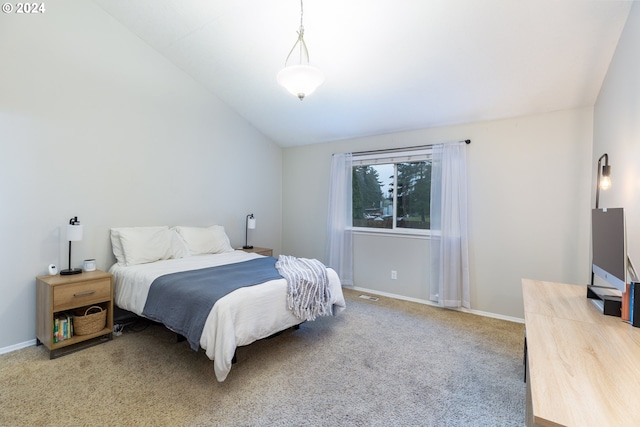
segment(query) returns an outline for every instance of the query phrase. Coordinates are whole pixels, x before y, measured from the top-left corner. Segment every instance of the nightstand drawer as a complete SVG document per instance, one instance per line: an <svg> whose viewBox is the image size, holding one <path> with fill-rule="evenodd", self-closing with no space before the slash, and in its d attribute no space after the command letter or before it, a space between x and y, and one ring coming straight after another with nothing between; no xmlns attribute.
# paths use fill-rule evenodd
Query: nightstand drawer
<svg viewBox="0 0 640 427"><path fill-rule="evenodd" d="M101 301L110 300L111 296L111 282L109 278L54 286L53 299L54 312L60 310L64 309L68 306L76 307L90 304Z"/></svg>

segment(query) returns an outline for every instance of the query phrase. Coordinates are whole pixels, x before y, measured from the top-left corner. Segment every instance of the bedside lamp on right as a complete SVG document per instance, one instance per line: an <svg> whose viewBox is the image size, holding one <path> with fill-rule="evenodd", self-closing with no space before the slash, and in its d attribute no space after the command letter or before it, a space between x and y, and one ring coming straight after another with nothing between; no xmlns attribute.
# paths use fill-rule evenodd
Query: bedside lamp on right
<svg viewBox="0 0 640 427"><path fill-rule="evenodd" d="M256 227L256 220L254 216L254 214L248 214L246 218L245 240L245 246L244 244L243 249L252 249L253 247L252 245L248 245L248 229L255 229Z"/></svg>

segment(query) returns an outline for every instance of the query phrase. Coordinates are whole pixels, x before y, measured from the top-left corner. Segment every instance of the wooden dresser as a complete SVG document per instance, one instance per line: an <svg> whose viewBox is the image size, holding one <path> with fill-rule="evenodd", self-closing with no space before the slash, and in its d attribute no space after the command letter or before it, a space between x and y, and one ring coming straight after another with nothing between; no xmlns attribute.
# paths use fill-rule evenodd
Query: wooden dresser
<svg viewBox="0 0 640 427"><path fill-rule="evenodd" d="M579 427L598 426L640 426L640 328L636 328L616 317L603 315L586 297L586 286L564 284L523 279L522 284L525 318L527 350L527 426L574 426Z"/></svg>

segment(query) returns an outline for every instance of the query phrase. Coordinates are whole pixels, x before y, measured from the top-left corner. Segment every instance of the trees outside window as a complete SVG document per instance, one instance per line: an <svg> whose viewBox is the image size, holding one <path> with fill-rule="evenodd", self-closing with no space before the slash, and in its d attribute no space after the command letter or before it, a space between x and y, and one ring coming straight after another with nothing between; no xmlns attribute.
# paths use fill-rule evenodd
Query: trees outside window
<svg viewBox="0 0 640 427"><path fill-rule="evenodd" d="M395 230L407 229L418 230L429 230L430 224L431 160L418 160L393 163L367 164L360 164L353 167L352 193L353 201L353 227L358 228L369 228Z"/></svg>

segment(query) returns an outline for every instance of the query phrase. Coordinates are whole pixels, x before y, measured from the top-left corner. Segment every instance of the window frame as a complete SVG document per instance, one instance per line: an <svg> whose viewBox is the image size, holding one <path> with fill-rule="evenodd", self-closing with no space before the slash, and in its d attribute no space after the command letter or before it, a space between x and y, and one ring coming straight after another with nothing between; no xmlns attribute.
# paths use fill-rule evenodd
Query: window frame
<svg viewBox="0 0 640 427"><path fill-rule="evenodd" d="M380 152L354 153L352 159L352 168L359 166L370 166L392 164L394 168L393 181L393 211L392 228L381 228L352 226L347 228L356 234L361 234L397 236L420 238L427 238L440 234L428 229L406 228L400 228L396 227L397 219L397 181L398 177L397 164L403 163L427 161L432 162L432 147L418 148L406 150L381 150Z"/></svg>

